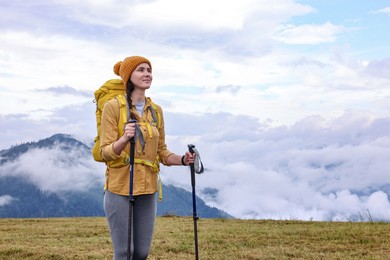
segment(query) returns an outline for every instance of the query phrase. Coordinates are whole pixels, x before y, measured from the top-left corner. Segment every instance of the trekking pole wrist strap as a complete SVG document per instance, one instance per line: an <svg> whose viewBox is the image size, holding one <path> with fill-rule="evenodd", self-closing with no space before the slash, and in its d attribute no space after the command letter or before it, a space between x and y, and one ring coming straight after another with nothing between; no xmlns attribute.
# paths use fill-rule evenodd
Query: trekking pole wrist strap
<svg viewBox="0 0 390 260"><path fill-rule="evenodd" d="M204 172L204 169L203 164L201 160L199 152L195 149L195 145L189 144L188 147L190 152L196 154L194 165L195 172L198 174L200 174Z"/></svg>

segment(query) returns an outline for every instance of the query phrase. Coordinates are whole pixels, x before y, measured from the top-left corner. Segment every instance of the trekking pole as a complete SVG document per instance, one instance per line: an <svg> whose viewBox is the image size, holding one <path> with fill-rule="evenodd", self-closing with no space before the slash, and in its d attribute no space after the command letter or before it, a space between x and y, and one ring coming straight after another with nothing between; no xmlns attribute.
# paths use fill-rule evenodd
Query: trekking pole
<svg viewBox="0 0 390 260"><path fill-rule="evenodd" d="M199 259L198 250L198 246L197 225L197 220L199 219L197 215L196 206L195 182L195 172L199 174L203 172L203 165L200 159L200 156L198 152L195 148L195 145L191 144L188 144L189 152L192 154L196 153L196 161L198 162L196 165L198 169L199 163L200 161L201 167L199 170L195 169L195 165L194 163L190 163L191 175L192 195L193 209L194 231L195 249L195 259L197 260Z"/></svg>
<svg viewBox="0 0 390 260"><path fill-rule="evenodd" d="M134 204L133 189L134 164L135 146L135 136L133 136L130 140L130 156L129 161L130 167L130 171L129 192L129 208L128 229L128 235L127 256L127 260L131 260L131 253L132 233L132 226L133 208ZM127 123L136 123L137 121L132 119Z"/></svg>

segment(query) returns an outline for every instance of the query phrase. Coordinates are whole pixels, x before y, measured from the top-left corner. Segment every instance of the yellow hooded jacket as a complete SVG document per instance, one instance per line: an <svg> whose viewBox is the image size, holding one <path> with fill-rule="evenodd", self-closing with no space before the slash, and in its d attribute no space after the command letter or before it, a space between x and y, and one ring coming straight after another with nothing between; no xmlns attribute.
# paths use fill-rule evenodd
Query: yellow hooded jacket
<svg viewBox="0 0 390 260"><path fill-rule="evenodd" d="M150 98L146 98L146 100L142 117L136 112L134 103L131 111L137 121L138 122L144 138L145 146L143 150L138 138L136 138L135 153L135 159L139 159L154 162L158 153L160 163L168 166L167 159L173 153L168 150L165 141L165 135L163 115L161 107L157 105L157 113L162 116L159 128L155 126L154 120L149 108L151 104ZM118 128L118 122L120 119L120 114L118 100L113 99L105 103L102 114L100 144L102 158L107 162L118 160L129 156L130 152L130 144L127 144L121 155L117 155L113 149L113 143L120 138ZM157 192L157 184L158 174L153 167L139 163L135 163L133 173L134 173L133 184L133 195L151 194ZM105 185L104 189L116 194L129 196L130 164L118 168L110 167L108 162L107 164Z"/></svg>

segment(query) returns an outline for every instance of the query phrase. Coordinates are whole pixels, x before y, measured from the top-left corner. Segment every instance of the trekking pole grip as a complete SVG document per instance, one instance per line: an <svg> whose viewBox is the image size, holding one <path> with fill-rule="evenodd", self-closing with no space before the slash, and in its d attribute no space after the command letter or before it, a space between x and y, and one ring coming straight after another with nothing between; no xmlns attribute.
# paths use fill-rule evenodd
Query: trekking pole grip
<svg viewBox="0 0 390 260"><path fill-rule="evenodd" d="M130 144L133 145L135 144L135 133L134 135L131 139L130 137ZM131 119L127 122L130 123L137 123L137 120L133 119Z"/></svg>
<svg viewBox="0 0 390 260"><path fill-rule="evenodd" d="M196 146L192 144L188 144L188 146L190 153L194 153L194 150L193 150L195 147Z"/></svg>
<svg viewBox="0 0 390 260"><path fill-rule="evenodd" d="M195 145L191 144L188 144L188 148L190 153L193 154L195 153L195 149L194 151L195 148ZM193 167L194 167L194 163L190 163L190 166Z"/></svg>
<svg viewBox="0 0 390 260"><path fill-rule="evenodd" d="M194 176L195 170L194 163L190 163L191 174L191 178L192 186L195 186L195 174ZM188 144L188 148L190 153L193 154L195 153L194 149L195 147L196 146L192 144Z"/></svg>

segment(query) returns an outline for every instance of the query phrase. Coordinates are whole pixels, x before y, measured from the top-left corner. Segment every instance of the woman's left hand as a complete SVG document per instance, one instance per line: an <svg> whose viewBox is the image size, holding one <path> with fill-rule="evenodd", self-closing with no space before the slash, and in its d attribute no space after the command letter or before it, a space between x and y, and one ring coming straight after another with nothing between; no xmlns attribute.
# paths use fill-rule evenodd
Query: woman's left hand
<svg viewBox="0 0 390 260"><path fill-rule="evenodd" d="M185 165L188 165L195 162L196 154L194 153L192 154L188 151L187 151L184 156L184 161Z"/></svg>

